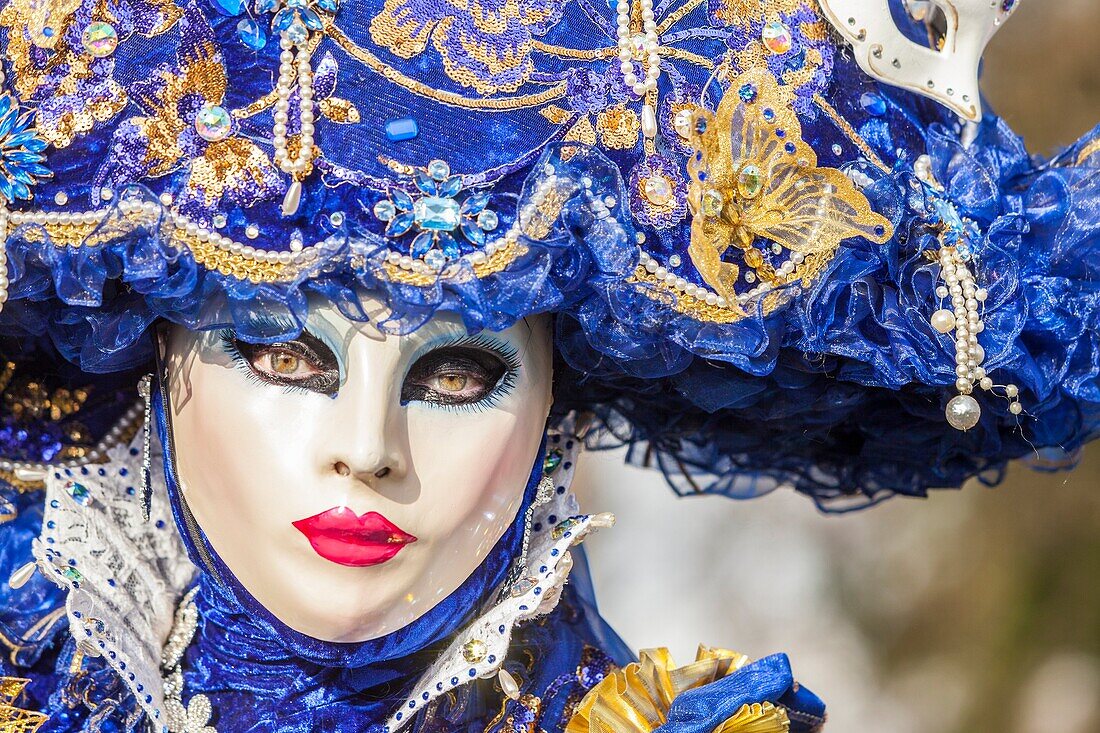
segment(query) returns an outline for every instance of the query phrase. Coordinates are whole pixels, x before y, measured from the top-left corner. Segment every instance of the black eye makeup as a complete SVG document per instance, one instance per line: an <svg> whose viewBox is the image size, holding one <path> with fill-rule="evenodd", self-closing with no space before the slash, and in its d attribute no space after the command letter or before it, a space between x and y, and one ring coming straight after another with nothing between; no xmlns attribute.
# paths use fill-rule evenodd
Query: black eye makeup
<svg viewBox="0 0 1100 733"><path fill-rule="evenodd" d="M236 364L252 377L262 382L291 389L320 393L334 398L339 390L340 372L338 359L329 346L308 331L303 331L298 338L269 344L257 344L237 339L229 330L221 332L221 340L226 350L233 358Z"/></svg>
<svg viewBox="0 0 1100 733"><path fill-rule="evenodd" d="M441 407L489 409L514 388L520 364L515 348L505 342L486 335L460 337L433 345L413 362L402 384L401 403L421 402Z"/></svg>

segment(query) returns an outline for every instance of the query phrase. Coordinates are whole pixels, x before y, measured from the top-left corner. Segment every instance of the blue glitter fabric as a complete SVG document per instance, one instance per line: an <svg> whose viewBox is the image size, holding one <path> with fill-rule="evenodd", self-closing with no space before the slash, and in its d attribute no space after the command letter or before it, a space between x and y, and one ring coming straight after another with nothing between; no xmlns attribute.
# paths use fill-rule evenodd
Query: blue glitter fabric
<svg viewBox="0 0 1100 733"><path fill-rule="evenodd" d="M196 329L232 327L245 339L271 343L300 330L311 292L329 298L351 319L368 320L361 293L370 292L388 308L382 329L407 334L438 312L459 313L470 330L501 329L532 313L557 314L558 404L593 413L605 429L592 433L594 445L630 444L636 462L659 465L677 491L747 497L788 483L832 511L864 506L896 493L919 495L975 477L995 483L1009 460L1030 455L1043 467L1065 466L1098 429L1099 129L1048 161L1030 157L1021 140L988 110L979 125L965 125L936 102L870 79L809 0L655 2L662 63L651 119L619 68L615 7L590 0L534 0L486 4L392 0L235 3L212 0L76 0L46 11L25 0L3 0L0 13L7 77L0 133L8 209L8 299L0 318L0 335L41 340L99 384L97 375L148 366L151 325L162 319ZM980 391L981 420L965 434L948 427L943 413L956 381L955 341L929 324L939 304L937 250L962 243L973 253L977 282L984 290L983 366L996 383L1017 385L1023 414L1012 414L1008 402ZM718 254L706 255L706 167L731 163L704 155L707 116L728 101L755 115L793 173L760 172L736 192L745 220L730 223ZM794 200L814 168L840 172L814 201L849 223L829 240L800 224L792 206L752 208L787 180ZM290 160L311 140L317 147L296 177L282 170L276 140ZM300 61L310 68L309 94L295 80ZM642 51L631 68L645 75Z"/></svg>

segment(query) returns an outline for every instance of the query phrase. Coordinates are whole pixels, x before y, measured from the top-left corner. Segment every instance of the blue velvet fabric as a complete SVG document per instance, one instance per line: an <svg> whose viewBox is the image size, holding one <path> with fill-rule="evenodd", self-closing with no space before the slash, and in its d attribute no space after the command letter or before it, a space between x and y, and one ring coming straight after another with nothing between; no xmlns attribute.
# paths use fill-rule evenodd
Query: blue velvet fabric
<svg viewBox="0 0 1100 733"><path fill-rule="evenodd" d="M749 4L710 0L679 16L660 41L687 53L662 63L655 151L629 132L638 106L613 59L599 55L614 39L614 7L589 0L522 0L522 23L513 4L493 5L483 20L468 2L448 8L423 0L344 0L314 52L319 155L295 215L279 214L288 179L272 164L272 109L242 112L269 93L280 55L266 2L80 0L56 30L64 42L54 51L30 42L25 26L0 23L23 80L12 92L21 109L32 110L51 176L23 180L35 197L15 202L16 211L106 211L106 219L75 246L57 246L48 225L24 223L8 236L9 299L0 316L0 336L42 339L98 386L101 373L141 368L150 361L149 327L161 318L194 329L232 328L244 339L272 342L295 334L304 322L310 294L321 294L356 321L369 319L359 295L368 290L390 309L382 329L410 333L439 311L458 314L471 331L504 328L535 312L558 315L559 405L591 411L604 426L594 445L629 444L637 462L658 465L678 492L751 497L788 483L831 511L868 506L896 493L917 496L976 477L996 483L1010 459L1033 455L1042 467L1065 467L1100 427L1100 164L1095 150L1100 128L1049 160L1029 156L1022 140L989 110L975 130L929 99L870 79L822 22L812 2L786 3L778 17L792 29L792 50L763 57L768 71L791 87L791 106L819 163L855 176L873 209L893 223L894 236L882 246L857 237L846 240L824 269L775 311L721 324L687 314L632 280L641 248L695 286L704 282L691 263L685 160L692 151L675 129L676 110L702 101L713 108L728 90L710 77L710 60L749 53L762 32ZM455 201L478 200L498 216L494 238L509 229L550 173L573 184L544 236L518 236L525 253L501 270L480 277L469 260L455 260L462 277L414 284L387 276L384 264L414 251L372 212L397 191L420 195L401 165L425 166L435 157L457 174ZM931 330L936 268L928 259L946 205L973 224L979 279L990 291L982 342L992 377L1019 385L1023 416L984 394L980 425L963 435L947 426L943 413L955 379L951 340ZM175 213L240 242L283 253L320 242L316 262L288 279L254 281L206 266L168 236ZM81 53L83 29L109 7L120 42L112 55L88 61L87 75L61 49ZM239 111L225 140L207 141L194 125L197 110L212 103ZM639 199L640 181L655 170L669 175L676 203L656 215ZM945 191L934 193L913 176L913 162L925 154ZM415 119L420 134L404 141L386 137L387 122ZM91 129L72 131L72 118L96 99ZM924 34L892 0L896 22L915 40ZM463 258L482 249L457 233L455 246ZM300 102L296 91L289 103L293 136ZM659 19L673 15L676 3L654 4ZM143 206L141 217L123 215L120 203ZM754 243L761 256L772 257L768 241ZM868 150L885 163L886 171L868 163Z"/></svg>

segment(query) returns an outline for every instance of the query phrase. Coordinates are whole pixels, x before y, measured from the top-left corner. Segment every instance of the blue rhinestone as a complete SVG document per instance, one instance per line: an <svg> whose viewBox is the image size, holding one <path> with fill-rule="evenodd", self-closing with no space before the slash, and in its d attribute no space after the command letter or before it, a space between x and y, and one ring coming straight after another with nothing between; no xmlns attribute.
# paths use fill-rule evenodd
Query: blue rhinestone
<svg viewBox="0 0 1100 733"><path fill-rule="evenodd" d="M244 10L243 0L212 0L212 3L217 11L225 15L230 17L239 15Z"/></svg>
<svg viewBox="0 0 1100 733"><path fill-rule="evenodd" d="M255 51L261 50L266 46L267 40L266 32L261 24L251 19L242 19L237 26L237 35L240 41L249 48Z"/></svg>
<svg viewBox="0 0 1100 733"><path fill-rule="evenodd" d="M739 88L738 93L741 100L746 103L752 103L758 97L758 91L756 85L749 83L745 83Z"/></svg>
<svg viewBox="0 0 1100 733"><path fill-rule="evenodd" d="M442 682L438 682L440 683L437 683L436 688L438 691L442 691L443 687L443 683Z"/></svg>
<svg viewBox="0 0 1100 733"><path fill-rule="evenodd" d="M415 701L410 700L408 703L408 707L411 709L415 708Z"/></svg>
<svg viewBox="0 0 1100 733"><path fill-rule="evenodd" d="M427 700L428 700L430 696L428 692L424 692L422 695L422 699L426 701Z"/></svg>
<svg viewBox="0 0 1100 733"><path fill-rule="evenodd" d="M871 93L863 93L860 98L860 106L869 114L878 117L884 116L887 111L887 106L885 101L880 95Z"/></svg>
<svg viewBox="0 0 1100 733"><path fill-rule="evenodd" d="M476 670L474 669L470 669L468 673L468 674L471 678L476 676Z"/></svg>
<svg viewBox="0 0 1100 733"><path fill-rule="evenodd" d="M331 13L336 13L338 9L338 5L337 0L317 0L316 6L322 10Z"/></svg>
<svg viewBox="0 0 1100 733"><path fill-rule="evenodd" d="M403 716L403 713L399 712L395 715L396 720L401 720Z"/></svg>
<svg viewBox="0 0 1100 733"><path fill-rule="evenodd" d="M398 142L415 138L419 133L418 125L415 119L411 118L401 118L387 121L385 125L385 134L388 140L392 142Z"/></svg>
<svg viewBox="0 0 1100 733"><path fill-rule="evenodd" d="M496 659L495 655L489 655L487 658L487 662L491 664L495 662L497 660Z"/></svg>
<svg viewBox="0 0 1100 733"><path fill-rule="evenodd" d="M451 680L451 684L453 685L457 685L459 681L460 680L456 677L452 677Z"/></svg>
<svg viewBox="0 0 1100 733"><path fill-rule="evenodd" d="M301 21L296 19L286 30L288 39L293 43L299 45L304 44L308 38L308 29Z"/></svg>
<svg viewBox="0 0 1100 733"><path fill-rule="evenodd" d="M257 14L265 14L274 11L278 4L277 0L255 0L254 9Z"/></svg>
<svg viewBox="0 0 1100 733"><path fill-rule="evenodd" d="M503 634L505 631L506 627L504 625L500 625L498 628L499 633Z"/></svg>
<svg viewBox="0 0 1100 733"><path fill-rule="evenodd" d="M794 143L789 142L785 144L784 148L787 153L793 155L797 149Z"/></svg>

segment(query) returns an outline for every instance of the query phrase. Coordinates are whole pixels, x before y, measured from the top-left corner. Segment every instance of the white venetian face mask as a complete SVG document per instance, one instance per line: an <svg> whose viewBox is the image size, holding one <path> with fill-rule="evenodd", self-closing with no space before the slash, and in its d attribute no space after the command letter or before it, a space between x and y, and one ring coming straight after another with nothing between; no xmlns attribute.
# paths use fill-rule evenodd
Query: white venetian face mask
<svg viewBox="0 0 1100 733"><path fill-rule="evenodd" d="M380 637L413 622L454 591L477 568L514 519L538 451L551 402L552 350L546 318L528 319L503 332L468 335L458 319L439 316L409 336L385 336L369 325L347 321L330 304L312 304L305 333L295 340L275 345L255 345L234 339L230 332L193 333L178 327L169 337L166 354L178 475L184 497L213 548L248 591L280 620L301 633L327 641L352 642Z"/></svg>
<svg viewBox="0 0 1100 733"><path fill-rule="evenodd" d="M891 14L890 0L821 0L821 6L828 20L852 44L856 59L865 72L880 81L925 95L948 107L967 120L979 121L982 117L977 76L982 54L989 41L1018 4L1018 0L906 0L905 5L912 17L928 24L936 48L920 45L907 38L897 26Z"/></svg>

